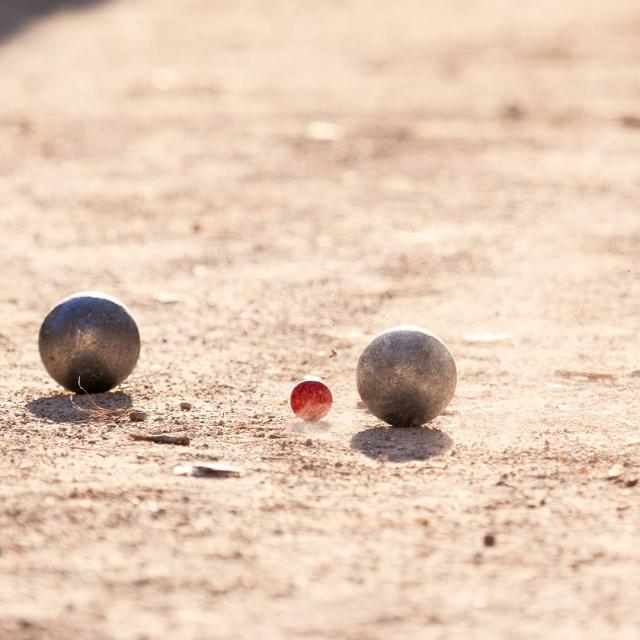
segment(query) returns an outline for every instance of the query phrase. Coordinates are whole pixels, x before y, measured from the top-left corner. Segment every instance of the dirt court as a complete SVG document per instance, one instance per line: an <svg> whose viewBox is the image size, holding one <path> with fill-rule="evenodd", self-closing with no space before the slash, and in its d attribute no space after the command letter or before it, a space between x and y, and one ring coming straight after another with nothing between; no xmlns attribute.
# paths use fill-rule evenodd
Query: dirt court
<svg viewBox="0 0 640 640"><path fill-rule="evenodd" d="M637 0L446 1L136 0L25 1L0 4L0 471L0 638L13 640L122 639L423 639L638 638L640 633L640 466L638 325L640 314L640 10ZM39 364L37 330L47 310L64 295L88 288L109 292L129 304L144 336L136 372L116 392L95 397L104 407L133 406L150 414L146 425L91 420L76 410ZM373 335L400 322L424 325L446 339L459 365L458 391L446 414L422 429L389 429L359 406L354 378L356 358ZM335 404L327 422L308 426L294 420L286 399L304 374L321 374L334 391ZM176 464L214 460L242 466L242 478L212 479L174 476ZM142 429L190 436L189 448L130 441L129 432ZM611 374L592 378L561 375L558 370Z"/></svg>

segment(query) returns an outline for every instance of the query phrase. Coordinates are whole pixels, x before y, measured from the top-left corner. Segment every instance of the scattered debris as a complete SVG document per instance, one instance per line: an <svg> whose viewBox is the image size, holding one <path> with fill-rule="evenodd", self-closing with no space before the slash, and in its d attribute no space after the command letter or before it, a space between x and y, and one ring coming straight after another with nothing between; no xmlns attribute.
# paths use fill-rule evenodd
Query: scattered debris
<svg viewBox="0 0 640 640"><path fill-rule="evenodd" d="M338 354L338 353L333 347L330 351L329 356L329 358L333 358L337 356Z"/></svg>
<svg viewBox="0 0 640 640"><path fill-rule="evenodd" d="M542 507L546 505L548 494L546 491L535 491L533 494L526 496L527 500L527 508L533 508Z"/></svg>
<svg viewBox="0 0 640 640"><path fill-rule="evenodd" d="M85 392L85 396L90 407L82 407L75 403L73 396L69 396L70 403L76 410L97 420L107 422L116 421L122 418L129 416L132 421L141 421L146 420L147 416L145 412L129 407L123 407L116 409L110 409L97 404L90 394ZM144 418L130 416L144 415Z"/></svg>
<svg viewBox="0 0 640 640"><path fill-rule="evenodd" d="M186 464L174 467L174 475L190 475L194 477L231 477L243 475L244 470L238 467L224 464L212 463L196 463L194 464Z"/></svg>
<svg viewBox="0 0 640 640"><path fill-rule="evenodd" d="M148 416L146 412L140 410L130 409L128 412L128 417L131 422L142 422L147 420Z"/></svg>
<svg viewBox="0 0 640 640"><path fill-rule="evenodd" d="M129 436L132 440L139 441L146 441L161 444L168 444L184 446L188 446L190 443L190 438L187 436L176 436L168 434L152 434L130 433Z"/></svg>
<svg viewBox="0 0 640 640"><path fill-rule="evenodd" d="M507 332L481 332L477 333L465 334L464 337L465 341L469 343L491 343L503 341L511 339L512 335Z"/></svg>
<svg viewBox="0 0 640 640"><path fill-rule="evenodd" d="M496 543L496 539L494 535L492 534L486 534L484 537L483 542L484 546L489 547L494 547Z"/></svg>
<svg viewBox="0 0 640 640"><path fill-rule="evenodd" d="M638 477L625 477L625 467L621 464L615 464L608 470L606 479L616 484L629 488L635 487L638 483Z"/></svg>
<svg viewBox="0 0 640 640"><path fill-rule="evenodd" d="M601 380L613 380L616 378L615 374L599 372L581 371L559 369L555 371L555 375L562 377L582 379L594 381Z"/></svg>
<svg viewBox="0 0 640 640"><path fill-rule="evenodd" d="M153 300L161 304L175 304L180 302L180 298L172 293L165 291L159 291L153 296Z"/></svg>
<svg viewBox="0 0 640 640"><path fill-rule="evenodd" d="M180 409L186 411L190 411L192 408L192 404L188 402L184 402L184 401L180 403Z"/></svg>
<svg viewBox="0 0 640 640"><path fill-rule="evenodd" d="M624 469L622 465L616 464L609 469L607 473L607 479L611 480L618 478L624 474Z"/></svg>
<svg viewBox="0 0 640 640"><path fill-rule="evenodd" d="M508 483L507 481L509 478L509 474L502 474L496 484L496 486L502 486L507 487L513 489L517 489L517 487L513 485Z"/></svg>

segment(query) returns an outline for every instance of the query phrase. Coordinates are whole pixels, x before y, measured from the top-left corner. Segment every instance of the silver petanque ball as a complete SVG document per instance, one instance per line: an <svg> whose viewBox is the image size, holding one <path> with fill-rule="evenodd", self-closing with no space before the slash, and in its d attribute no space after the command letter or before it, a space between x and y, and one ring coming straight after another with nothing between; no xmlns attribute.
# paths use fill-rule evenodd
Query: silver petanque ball
<svg viewBox="0 0 640 640"><path fill-rule="evenodd" d="M399 326L382 333L372 340L360 356L357 366L357 387L361 399L372 414L391 425L400 427L421 425L432 420L442 413L453 397L457 382L457 370L453 356L442 340L425 329L413 326Z"/></svg>
<svg viewBox="0 0 640 640"><path fill-rule="evenodd" d="M53 379L67 389L79 393L98 393L107 391L125 380L135 368L140 352L140 335L136 324L126 307L118 300L102 292L87 291L74 294L58 303L45 318L39 331L39 350L44 367Z"/></svg>

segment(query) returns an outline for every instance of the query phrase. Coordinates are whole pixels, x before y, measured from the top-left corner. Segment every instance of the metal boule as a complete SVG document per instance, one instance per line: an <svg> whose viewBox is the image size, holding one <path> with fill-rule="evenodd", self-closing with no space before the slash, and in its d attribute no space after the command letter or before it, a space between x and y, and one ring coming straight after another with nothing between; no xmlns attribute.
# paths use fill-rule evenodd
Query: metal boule
<svg viewBox="0 0 640 640"><path fill-rule="evenodd" d="M140 352L140 335L137 325L125 305L115 298L101 292L85 291L69 296L52 308L43 321L39 334L39 350L44 367L53 379L68 390L76 392L98 393L108 391L125 380L135 368Z"/></svg>
<svg viewBox="0 0 640 640"><path fill-rule="evenodd" d="M380 334L365 348L358 361L356 374L358 392L363 402L372 414L393 426L419 426L434 419L443 412L453 397L457 382L457 370L453 356L442 340L427 330L413 326L399 326Z"/></svg>

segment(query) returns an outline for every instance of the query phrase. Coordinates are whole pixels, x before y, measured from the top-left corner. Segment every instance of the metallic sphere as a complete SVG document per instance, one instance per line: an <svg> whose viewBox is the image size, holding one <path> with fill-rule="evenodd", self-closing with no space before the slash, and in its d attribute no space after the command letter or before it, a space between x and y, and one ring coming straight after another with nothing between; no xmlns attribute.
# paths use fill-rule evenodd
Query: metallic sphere
<svg viewBox="0 0 640 640"><path fill-rule="evenodd" d="M39 334L39 350L44 367L54 380L69 390L76 392L98 393L107 391L125 380L134 369L140 353L140 335L136 324L126 307L116 299L100 292L88 291L75 294L61 301L48 314L42 324Z"/></svg>
<svg viewBox="0 0 640 640"><path fill-rule="evenodd" d="M444 411L454 394L457 382L457 370L453 356L445 344L435 335L421 328L412 326L400 326L389 330L376 337L363 351L357 365L357 388L362 400L372 414L393 426L418 426L432 420Z"/></svg>

